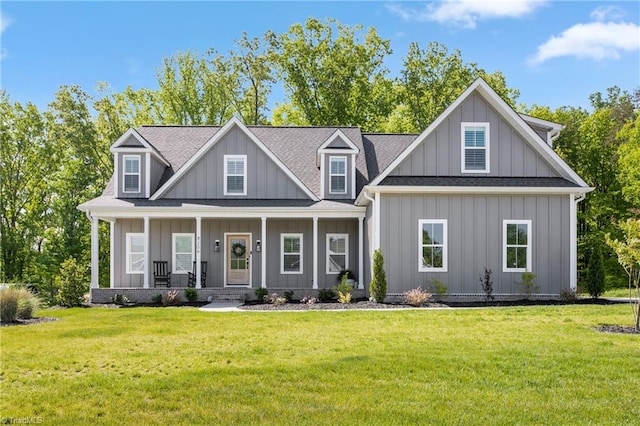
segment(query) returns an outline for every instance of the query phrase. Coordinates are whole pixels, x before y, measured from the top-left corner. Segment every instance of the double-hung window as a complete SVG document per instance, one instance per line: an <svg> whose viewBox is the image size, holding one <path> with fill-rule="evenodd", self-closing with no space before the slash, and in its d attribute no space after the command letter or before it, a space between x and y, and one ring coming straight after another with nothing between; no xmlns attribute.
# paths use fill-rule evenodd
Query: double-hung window
<svg viewBox="0 0 640 426"><path fill-rule="evenodd" d="M194 233L174 233L172 236L172 246L173 260L172 265L173 273L178 274L185 274L188 272L192 271L194 259Z"/></svg>
<svg viewBox="0 0 640 426"><path fill-rule="evenodd" d="M123 192L128 193L136 193L140 192L140 156L136 155L123 155L124 171Z"/></svg>
<svg viewBox="0 0 640 426"><path fill-rule="evenodd" d="M531 238L532 232L532 224L531 220L503 220L503 272L531 272L532 252Z"/></svg>
<svg viewBox="0 0 640 426"><path fill-rule="evenodd" d="M346 188L347 180L346 175L346 168L347 158L340 156L330 156L330 185L329 194L346 194Z"/></svg>
<svg viewBox="0 0 640 426"><path fill-rule="evenodd" d="M224 155L224 195L247 195L246 180L246 165L247 155Z"/></svg>
<svg viewBox="0 0 640 426"><path fill-rule="evenodd" d="M419 220L418 251L418 270L421 272L447 272L447 220Z"/></svg>
<svg viewBox="0 0 640 426"><path fill-rule="evenodd" d="M462 172L473 173L489 173L489 123L462 123L462 158L461 160Z"/></svg>
<svg viewBox="0 0 640 426"><path fill-rule="evenodd" d="M348 234L327 234L327 243L326 274L337 274L344 270L348 270Z"/></svg>
<svg viewBox="0 0 640 426"><path fill-rule="evenodd" d="M144 263L145 257L145 242L143 233L126 233L126 274L143 274L145 265Z"/></svg>
<svg viewBox="0 0 640 426"><path fill-rule="evenodd" d="M281 274L303 274L303 234L299 233L283 233L281 236Z"/></svg>

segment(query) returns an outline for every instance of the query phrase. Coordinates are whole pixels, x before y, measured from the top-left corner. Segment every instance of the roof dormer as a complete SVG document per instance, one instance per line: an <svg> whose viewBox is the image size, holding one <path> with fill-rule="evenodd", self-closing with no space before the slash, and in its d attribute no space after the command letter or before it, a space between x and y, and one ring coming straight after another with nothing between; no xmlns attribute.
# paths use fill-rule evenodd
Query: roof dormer
<svg viewBox="0 0 640 426"><path fill-rule="evenodd" d="M320 170L321 178L321 198L326 199L354 199L356 195L356 158L359 153L357 146L338 128L317 150L316 163Z"/></svg>

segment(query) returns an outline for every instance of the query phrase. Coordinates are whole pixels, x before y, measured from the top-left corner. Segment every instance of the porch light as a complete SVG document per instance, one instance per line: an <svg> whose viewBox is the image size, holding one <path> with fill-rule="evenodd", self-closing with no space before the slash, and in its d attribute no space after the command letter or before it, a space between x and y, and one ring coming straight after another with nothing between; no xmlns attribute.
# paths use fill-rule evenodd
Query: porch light
<svg viewBox="0 0 640 426"><path fill-rule="evenodd" d="M220 240L215 240L214 250L215 252L219 252L220 250Z"/></svg>
<svg viewBox="0 0 640 426"><path fill-rule="evenodd" d="M261 240L256 240L256 252L261 252Z"/></svg>

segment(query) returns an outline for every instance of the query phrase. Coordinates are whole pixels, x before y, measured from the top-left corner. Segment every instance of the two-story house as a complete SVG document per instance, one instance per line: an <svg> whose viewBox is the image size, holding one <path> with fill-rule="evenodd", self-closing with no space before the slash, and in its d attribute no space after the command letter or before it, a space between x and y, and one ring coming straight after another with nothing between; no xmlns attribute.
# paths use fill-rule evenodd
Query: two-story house
<svg viewBox="0 0 640 426"><path fill-rule="evenodd" d="M514 112L483 80L478 79L421 134L369 134L352 127L292 127L246 126L234 117L223 126L145 126L129 130L110 147L114 157L114 175L102 195L79 206L92 221L92 300L105 303L116 291L146 302L159 292L154 275L155 262L163 262L171 273L170 287L196 286L202 298L226 294L251 295L258 286L277 292L292 290L299 297L336 284L336 277L342 270L352 270L361 293L369 291L372 252L379 248L384 256L389 295L395 295L438 279L447 284L449 295L482 296L478 278L486 266L493 270L494 292L498 297L516 295L522 272L535 272L541 295L557 295L564 288L576 288L576 206L591 189L552 149L552 144L563 126ZM98 288L98 246L98 221L110 222L110 288Z"/></svg>

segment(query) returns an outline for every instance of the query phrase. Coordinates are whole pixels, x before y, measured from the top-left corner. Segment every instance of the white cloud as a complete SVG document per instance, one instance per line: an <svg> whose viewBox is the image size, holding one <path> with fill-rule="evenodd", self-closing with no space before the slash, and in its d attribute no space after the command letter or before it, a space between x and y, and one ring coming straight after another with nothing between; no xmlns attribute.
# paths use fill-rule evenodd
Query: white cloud
<svg viewBox="0 0 640 426"><path fill-rule="evenodd" d="M433 22L456 25L465 28L472 29L476 27L478 21L502 18L519 18L531 13L544 4L545 0L446 0L427 4L422 10L410 9L395 3L385 5L388 10L406 21Z"/></svg>
<svg viewBox="0 0 640 426"><path fill-rule="evenodd" d="M7 27L13 23L13 20L5 15L0 11L0 33L4 32Z"/></svg>
<svg viewBox="0 0 640 426"><path fill-rule="evenodd" d="M535 56L530 60L530 64L540 64L550 59L565 56L574 56L580 58L592 59L598 61L609 58L618 59L623 51L632 51L640 49L640 27L634 23L616 22L592 22L584 24L577 24L567 29L557 36L553 36L547 41L538 47Z"/></svg>
<svg viewBox="0 0 640 426"><path fill-rule="evenodd" d="M590 14L591 18L597 21L602 21L611 20L615 21L620 20L626 15L626 11L620 7L611 5L612 6L602 6L595 9Z"/></svg>

